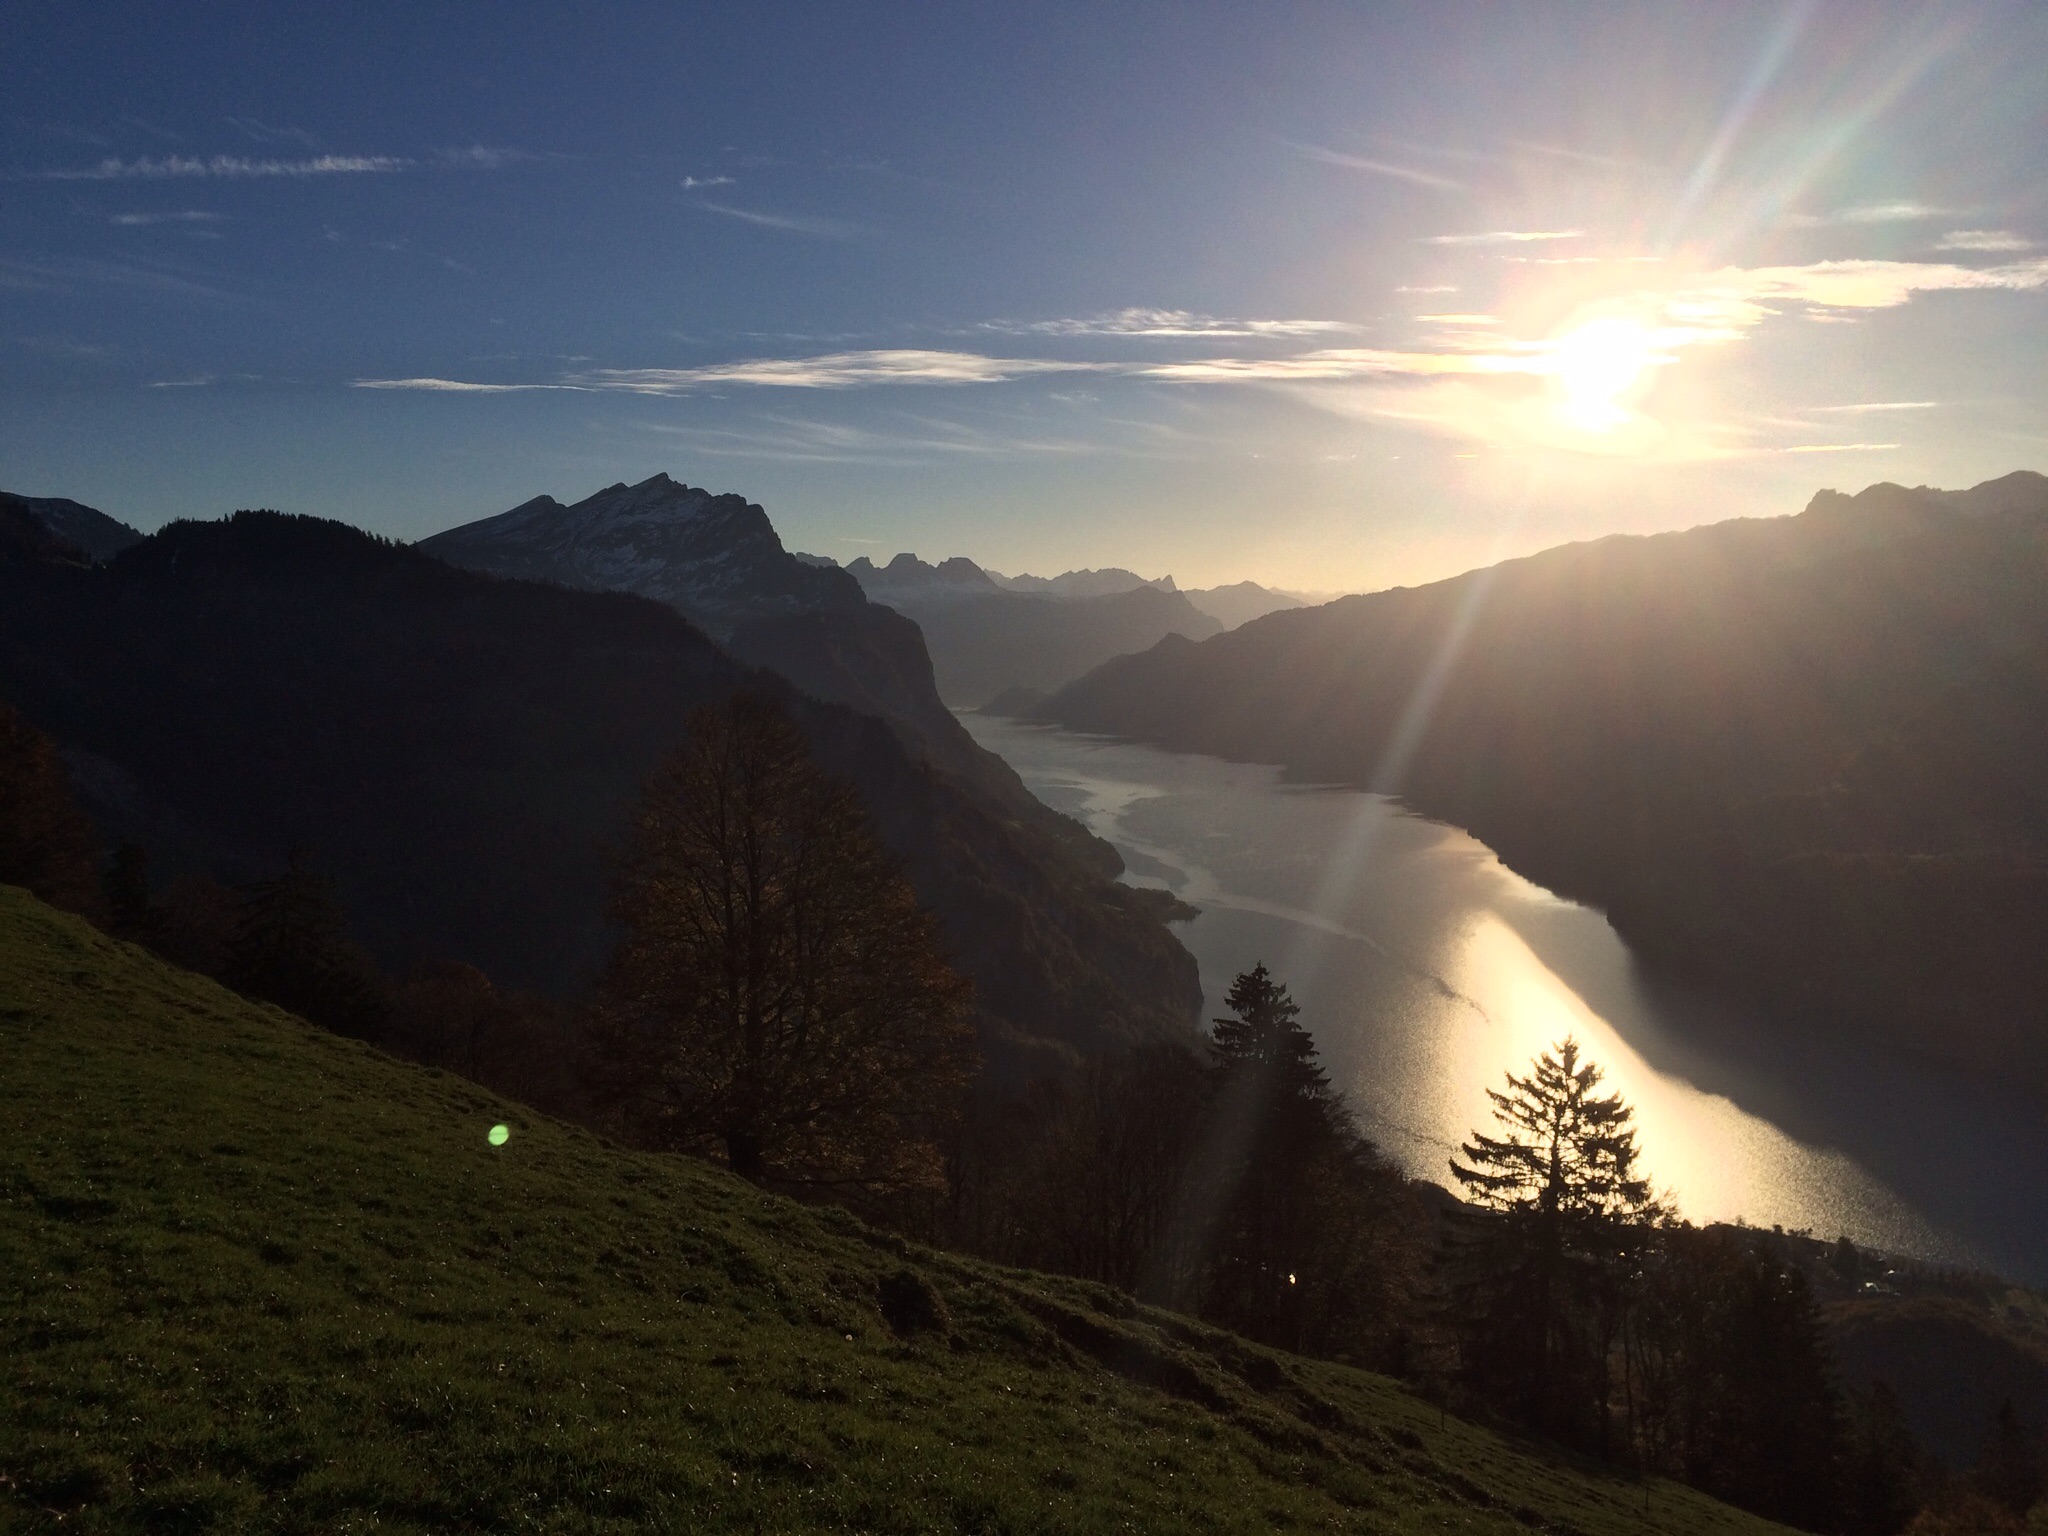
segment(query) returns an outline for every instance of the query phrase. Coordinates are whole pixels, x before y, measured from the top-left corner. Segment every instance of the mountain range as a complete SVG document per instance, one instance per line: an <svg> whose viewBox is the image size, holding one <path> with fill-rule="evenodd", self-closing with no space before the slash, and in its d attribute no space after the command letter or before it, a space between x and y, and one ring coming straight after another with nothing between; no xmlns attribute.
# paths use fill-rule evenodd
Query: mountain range
<svg viewBox="0 0 2048 1536"><path fill-rule="evenodd" d="M1033 798L1004 763L975 746L937 699L914 623L867 602L843 573L818 571L814 588L748 504L653 481L615 498L616 528L578 508L527 504L510 530L528 545L519 576L477 573L338 524L265 512L169 526L97 563L54 537L42 546L0 538L0 693L58 741L106 838L146 844L162 873L203 872L233 882L271 873L299 845L332 877L359 937L389 966L428 956L468 960L505 984L575 992L604 958L606 863L639 785L700 705L749 686L781 694L827 768L853 784L976 987L982 1040L999 1075L1120 1041L1186 1034L1200 1003L1194 963L1163 922L1171 905L1120 884L1115 852ZM723 646L669 602L539 580L548 550L589 582L624 574L719 616ZM513 564L504 526L469 546ZM692 508L734 536L723 560ZM780 649L787 674L762 669L757 654ZM839 607L799 607L813 592Z"/></svg>
<svg viewBox="0 0 2048 1536"><path fill-rule="evenodd" d="M2048 746L2048 477L2022 471L1959 493L1878 484L1854 496L1822 491L1801 514L1566 546L1419 588L1386 591L1265 617L1201 642L1176 637L1106 664L1039 706L1039 719L1235 759L1283 764L1296 776L1396 793L1418 811L1468 828L1532 881L1603 908L1621 935L1653 968L1759 1007L1786 1025L1874 1037L2048 1094Z"/></svg>
<svg viewBox="0 0 2048 1536"><path fill-rule="evenodd" d="M1053 578L1001 575L960 556L932 564L903 552L882 567L861 556L845 567L870 599L916 620L926 639L940 695L953 707L1006 709L1065 684L1112 657L1144 650L1168 634L1197 639L1212 635L1249 615L1299 605L1298 600L1246 582L1205 592L1180 592L1170 576L1149 580L1122 569L1070 571Z"/></svg>

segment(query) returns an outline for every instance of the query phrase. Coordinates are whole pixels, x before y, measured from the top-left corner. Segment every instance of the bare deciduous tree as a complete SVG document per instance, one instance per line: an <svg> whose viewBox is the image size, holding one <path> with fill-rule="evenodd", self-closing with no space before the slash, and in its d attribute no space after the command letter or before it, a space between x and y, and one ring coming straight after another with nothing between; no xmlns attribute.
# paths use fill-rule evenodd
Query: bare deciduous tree
<svg viewBox="0 0 2048 1536"><path fill-rule="evenodd" d="M625 932L601 987L596 1033L601 1074L649 1141L722 1158L736 1173L757 1181L883 1195L942 1184L935 1132L955 1107L972 1068L967 985L942 959L935 920L919 907L851 790L817 768L798 729L774 700L744 693L696 714L688 742L662 765L647 787L619 874L612 913Z"/></svg>

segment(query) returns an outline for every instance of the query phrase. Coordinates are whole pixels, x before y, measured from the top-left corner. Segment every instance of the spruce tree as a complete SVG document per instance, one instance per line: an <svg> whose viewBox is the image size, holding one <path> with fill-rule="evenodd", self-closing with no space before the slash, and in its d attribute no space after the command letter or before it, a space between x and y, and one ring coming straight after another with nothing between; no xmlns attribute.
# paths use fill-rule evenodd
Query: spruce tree
<svg viewBox="0 0 2048 1536"><path fill-rule="evenodd" d="M1299 1008L1262 963L1236 977L1225 999L1230 1015L1213 1020L1211 1044L1216 1064L1208 1144L1212 1161L1200 1192L1214 1225L1198 1239L1205 1258L1201 1310L1226 1325L1274 1343L1298 1348L1302 1321L1304 1276L1312 1274L1321 1222L1314 1203L1328 1165L1341 1160L1351 1139L1347 1112L1320 1065L1312 1035L1299 1023Z"/></svg>
<svg viewBox="0 0 2048 1536"><path fill-rule="evenodd" d="M1602 1073L1569 1037L1538 1057L1527 1076L1507 1075L1507 1091L1488 1090L1499 1134L1473 1133L1449 1168L1480 1218L1467 1222L1449 1257L1450 1286L1467 1387L1494 1411L1505 1411L1557 1436L1605 1451L1612 1449L1608 1409L1609 1353L1627 1309L1625 1290L1652 1225L1665 1214L1638 1169L1632 1111L1618 1094L1599 1095Z"/></svg>
<svg viewBox="0 0 2048 1536"><path fill-rule="evenodd" d="M1569 1036L1536 1059L1527 1078L1507 1073L1508 1091L1486 1090L1505 1134L1493 1137L1477 1130L1459 1150L1469 1166L1452 1159L1450 1170L1471 1202L1496 1211L1535 1213L1553 1221L1601 1224L1647 1221L1659 1213L1647 1179L1637 1175L1633 1111L1618 1094L1596 1095L1604 1074L1596 1064L1581 1060L1578 1042Z"/></svg>

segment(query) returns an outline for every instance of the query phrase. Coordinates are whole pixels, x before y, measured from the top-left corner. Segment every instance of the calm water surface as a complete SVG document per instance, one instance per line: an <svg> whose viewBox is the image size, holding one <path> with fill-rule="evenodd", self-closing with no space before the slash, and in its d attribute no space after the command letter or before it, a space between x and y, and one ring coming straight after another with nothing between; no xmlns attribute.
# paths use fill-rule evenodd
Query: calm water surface
<svg viewBox="0 0 2048 1536"><path fill-rule="evenodd" d="M1445 1161L1457 1141L1487 1121L1486 1089L1571 1032L1636 1108L1645 1165L1689 1217L1809 1230L1927 1258L1992 1267L2016 1279L2048 1284L2048 1113L1904 1056L1799 1040L1646 978L1602 915L1524 881L1468 834L1409 814L1384 796L1282 783L1280 772L968 714L962 722L1050 805L1077 817L1121 850L1135 884L1169 887L1203 912L1176 929L1198 961L1211 1015L1234 974L1263 959L1293 991L1330 1071L1376 1140L1416 1174L1449 1184Z"/></svg>

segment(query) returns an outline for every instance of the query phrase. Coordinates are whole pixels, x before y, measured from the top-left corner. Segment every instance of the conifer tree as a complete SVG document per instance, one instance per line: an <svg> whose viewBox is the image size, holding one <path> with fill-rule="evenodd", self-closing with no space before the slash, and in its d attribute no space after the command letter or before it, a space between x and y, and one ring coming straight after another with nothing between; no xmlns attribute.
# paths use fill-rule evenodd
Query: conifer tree
<svg viewBox="0 0 2048 1536"><path fill-rule="evenodd" d="M1460 1150L1469 1167L1453 1159L1449 1167L1470 1201L1495 1211L1535 1213L1558 1222L1622 1223L1648 1221L1660 1212L1647 1180L1636 1173L1637 1152L1632 1111L1619 1094L1595 1095L1604 1074L1596 1064L1581 1060L1577 1041L1569 1036L1536 1059L1529 1077L1507 1076L1509 1091L1487 1090L1502 1137L1476 1131Z"/></svg>
<svg viewBox="0 0 2048 1536"><path fill-rule="evenodd" d="M619 875L612 912L624 933L602 984L594 1035L599 1076L633 1124L656 1145L713 1154L750 1179L870 1196L943 1186L935 1134L964 1089L971 1064L967 985L941 957L937 928L882 847L853 791L817 768L797 727L774 700L744 693L696 714L687 743L664 763L647 786Z"/></svg>
<svg viewBox="0 0 2048 1536"><path fill-rule="evenodd" d="M1216 1061L1209 1140L1212 1162L1199 1192L1215 1215L1213 1228L1199 1240L1206 1259L1202 1307L1205 1315L1270 1342L1299 1348L1305 1303L1304 1278L1315 1274L1325 1213L1316 1209L1318 1198L1335 1198L1355 1138L1345 1106L1318 1061L1314 1039L1299 1021L1299 1008L1262 963L1236 977L1225 999L1230 1015L1214 1020L1210 1044Z"/></svg>
<svg viewBox="0 0 2048 1536"><path fill-rule="evenodd" d="M1569 1037L1538 1057L1527 1077L1508 1074L1506 1091L1488 1090L1500 1134L1473 1133L1449 1168L1481 1219L1469 1223L1450 1257L1450 1280L1468 1387L1489 1403L1561 1438L1610 1450L1609 1353L1625 1312L1623 1289L1661 1208L1638 1169L1632 1110L1618 1094L1598 1094L1602 1073Z"/></svg>

